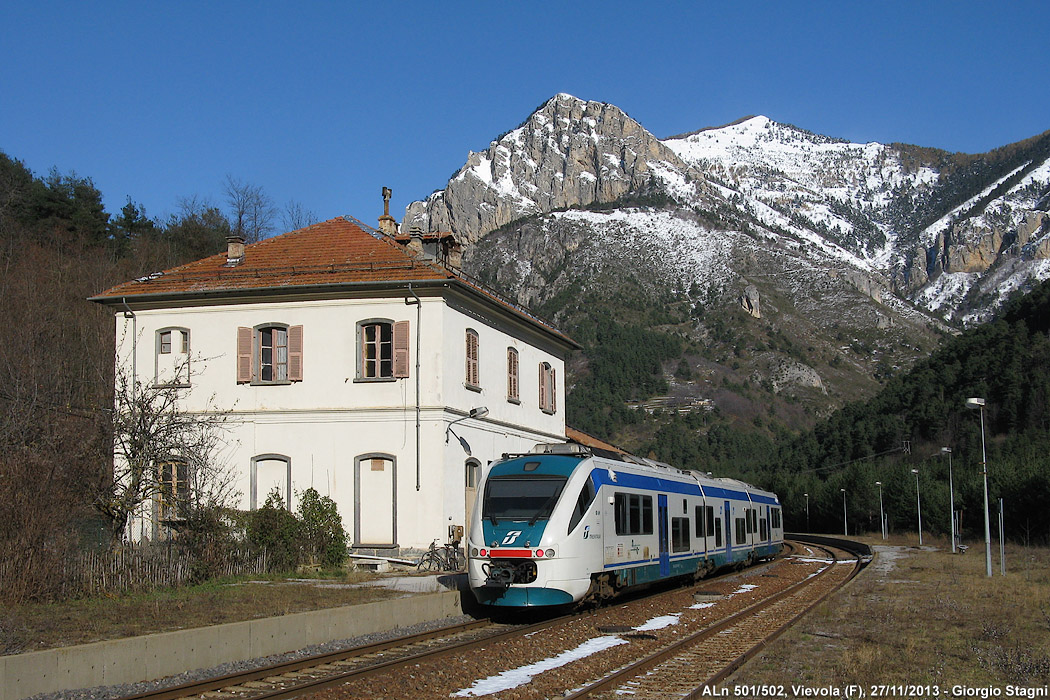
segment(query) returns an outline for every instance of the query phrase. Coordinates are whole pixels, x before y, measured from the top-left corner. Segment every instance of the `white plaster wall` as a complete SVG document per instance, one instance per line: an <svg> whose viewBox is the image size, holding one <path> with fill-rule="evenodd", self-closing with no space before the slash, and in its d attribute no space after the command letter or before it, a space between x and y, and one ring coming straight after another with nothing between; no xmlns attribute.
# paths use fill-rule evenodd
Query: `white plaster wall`
<svg viewBox="0 0 1050 700"><path fill-rule="evenodd" d="M221 457L236 476L239 508L249 508L251 458L263 454L282 454L291 460L293 495L311 486L336 501L346 530L353 541L355 512L354 457L374 453L390 454L396 461L397 491L397 544L404 548L426 547L432 539L444 539L450 524L465 524L465 462L471 455L485 466L505 452L526 452L539 442L560 441L564 433L564 364L556 356L524 339L529 335L450 306L441 298L423 298L420 349L416 347L416 309L399 297L389 300L328 300L210 306L138 311L134 321L116 313L116 333L119 367L130 373L132 345L137 346L137 370L141 381L152 384L156 365L156 331L175 326L190 329L191 388L184 390L186 411L222 410L229 412L229 427ZM282 385L249 385L236 383L236 329L268 323L303 325L303 381ZM410 321L411 350L410 378L384 382L356 382L357 321L373 318ZM557 412L551 416L538 408L538 363L550 362L557 372ZM469 326L479 333L481 392L465 388L465 332ZM518 348L520 364L520 405L507 402L507 346ZM421 410L419 484L417 491L415 404L417 350L419 354ZM482 404L491 410L486 418L462 420L452 429L468 443L471 454L454 436L445 442L448 425ZM358 495L362 518L373 517L374 495ZM131 534L137 538L152 531L145 518L132 524ZM131 343L133 325L137 327L138 343ZM267 494L258 492L256 501L261 506Z"/></svg>
<svg viewBox="0 0 1050 700"><path fill-rule="evenodd" d="M446 307L444 320L445 352L443 358L444 393L448 405L455 407L475 407L484 406L489 409L488 419L518 426L525 426L541 432L564 436L564 362L553 354L517 334L502 329L502 324L493 324L482 318L468 315L454 308ZM539 364L548 362L556 371L556 410L552 415L539 409ZM466 333L468 329L476 331L479 337L479 390L468 388L466 381ZM519 351L519 404L508 399L507 347L513 347Z"/></svg>

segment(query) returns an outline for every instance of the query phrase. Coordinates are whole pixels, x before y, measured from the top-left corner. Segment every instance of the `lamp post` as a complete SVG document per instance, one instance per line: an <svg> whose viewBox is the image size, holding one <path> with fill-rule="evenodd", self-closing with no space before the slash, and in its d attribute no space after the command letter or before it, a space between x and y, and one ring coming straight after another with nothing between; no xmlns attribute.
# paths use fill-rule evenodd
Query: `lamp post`
<svg viewBox="0 0 1050 700"><path fill-rule="evenodd" d="M882 482L878 481L874 483L879 487L880 499L880 513L881 533L884 540L887 538L885 515L883 503L883 497Z"/></svg>
<svg viewBox="0 0 1050 700"><path fill-rule="evenodd" d="M949 461L949 485L950 507L950 521L951 549L953 554L956 553L956 542L955 519L954 499L952 469L952 451L950 447L941 447L941 454L947 454Z"/></svg>
<svg viewBox="0 0 1050 700"><path fill-rule="evenodd" d="M846 505L846 491L843 487L839 490L842 492L843 500L844 529L844 536L848 536L847 514Z"/></svg>
<svg viewBox="0 0 1050 700"><path fill-rule="evenodd" d="M986 556L986 577L992 577L991 560L990 531L990 523L988 493L988 474L986 454L985 437L983 413L986 402L984 398L975 397L966 399L965 405L969 409L979 410L980 417L982 444L982 470L984 486L984 513Z"/></svg>
<svg viewBox="0 0 1050 700"><path fill-rule="evenodd" d="M917 509L918 517L918 523L919 545L922 546L922 533L921 510L921 501L919 489L919 469L912 469L911 471L915 474L916 478Z"/></svg>
<svg viewBox="0 0 1050 700"><path fill-rule="evenodd" d="M810 522L809 499L809 493L804 493L805 498L806 520L807 525L806 530L808 533L810 530Z"/></svg>

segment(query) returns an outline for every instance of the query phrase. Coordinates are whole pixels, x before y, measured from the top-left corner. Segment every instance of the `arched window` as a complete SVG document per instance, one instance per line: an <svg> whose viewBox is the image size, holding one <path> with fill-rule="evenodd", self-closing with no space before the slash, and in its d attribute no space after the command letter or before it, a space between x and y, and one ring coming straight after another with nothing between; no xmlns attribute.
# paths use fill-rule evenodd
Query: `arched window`
<svg viewBox="0 0 1050 700"><path fill-rule="evenodd" d="M189 466L185 459L179 458L173 458L156 463L157 492L156 497L156 509L158 522L163 523L186 520L188 513L190 491L189 476Z"/></svg>
<svg viewBox="0 0 1050 700"><path fill-rule="evenodd" d="M157 330L156 337L155 366L155 385L189 386L190 378L189 329L178 327L168 327Z"/></svg>
<svg viewBox="0 0 1050 700"><path fill-rule="evenodd" d="M481 462L475 458L470 458L465 463L465 487L468 489L476 489L481 476Z"/></svg>
<svg viewBox="0 0 1050 700"><path fill-rule="evenodd" d="M357 323L357 371L356 378L360 381L386 380L409 377L409 321L394 322L388 319L368 319Z"/></svg>
<svg viewBox="0 0 1050 700"><path fill-rule="evenodd" d="M277 323L258 325L253 328L238 327L237 346L237 383L270 384L284 384L303 380L303 327Z"/></svg>
<svg viewBox="0 0 1050 700"><path fill-rule="evenodd" d="M262 454L251 458L250 479L250 493L249 506L251 510L255 510L265 504L268 495L275 490L281 497L286 509L291 510L292 481L291 476L291 461L288 456L277 454Z"/></svg>

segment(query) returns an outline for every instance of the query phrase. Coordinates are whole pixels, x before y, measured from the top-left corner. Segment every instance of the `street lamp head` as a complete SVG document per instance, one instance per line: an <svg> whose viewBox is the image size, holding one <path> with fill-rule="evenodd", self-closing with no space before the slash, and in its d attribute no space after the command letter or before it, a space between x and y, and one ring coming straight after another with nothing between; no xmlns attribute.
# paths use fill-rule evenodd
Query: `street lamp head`
<svg viewBox="0 0 1050 700"><path fill-rule="evenodd" d="M911 472L912 473L917 475L919 472L919 470L917 469L912 469Z"/></svg>
<svg viewBox="0 0 1050 700"><path fill-rule="evenodd" d="M840 491L843 493L845 493L846 490L844 488L840 488Z"/></svg>
<svg viewBox="0 0 1050 700"><path fill-rule="evenodd" d="M974 397L966 399L965 406L969 409L979 409L984 407L986 403L984 398Z"/></svg>
<svg viewBox="0 0 1050 700"><path fill-rule="evenodd" d="M941 447L940 450L941 454L951 454L953 450L949 447Z"/></svg>
<svg viewBox="0 0 1050 700"><path fill-rule="evenodd" d="M877 481L876 480L875 485L880 486L882 486L882 482L881 481Z"/></svg>
<svg viewBox="0 0 1050 700"><path fill-rule="evenodd" d="M469 412L469 417L474 418L478 418L486 416L489 412L488 408L484 406L479 406L481 407L471 408Z"/></svg>

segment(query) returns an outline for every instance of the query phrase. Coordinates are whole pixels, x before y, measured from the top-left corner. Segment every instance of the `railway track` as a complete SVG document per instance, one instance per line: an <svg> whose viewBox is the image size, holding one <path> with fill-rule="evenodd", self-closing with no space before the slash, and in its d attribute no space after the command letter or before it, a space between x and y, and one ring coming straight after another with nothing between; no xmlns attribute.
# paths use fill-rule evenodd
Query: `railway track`
<svg viewBox="0 0 1050 700"><path fill-rule="evenodd" d="M827 564L819 572L720 621L692 634L566 696L572 700L608 698L621 698L625 693L636 699L700 698L705 687L723 681L806 613L855 576L865 566L858 553L826 545L811 545L827 554ZM804 549L796 544L795 553Z"/></svg>
<svg viewBox="0 0 1050 700"><path fill-rule="evenodd" d="M123 700L172 700L199 696L211 700L275 700L322 692L324 698L395 697L448 696L449 692L463 691L463 679L485 673L482 669L505 663L539 640L570 638L563 630L572 626L599 630L612 628L624 632L631 630L607 623L634 605L657 605L660 597L689 596L689 592L678 589L610 608L556 618L530 625L500 625L481 620L361 647L339 651L129 697ZM654 635L639 633L626 636L641 643L626 653L645 653L645 659L605 669L597 683L566 677L561 688L581 688L570 697L600 697L621 687L630 688L636 697L646 697L645 682L631 679L642 673L661 674L662 665L675 663L674 659L703 644L701 635L724 648L716 662L704 663L712 671L701 681L688 680L680 697L708 682L716 682L716 673L738 666L756 650L728 644L730 638L767 638L744 625L769 625L772 618L792 620L815 603L801 604L802 592L827 579L828 591L837 580L836 569L851 568L826 564L820 574L791 587L792 592L765 598L689 637L691 644L676 643L671 650ZM789 543L787 557L806 557L805 545ZM658 692L651 697L668 697L669 681L656 681ZM704 581L703 587L725 583L725 576ZM750 569L747 575L758 581L764 568ZM678 662L696 666L696 660ZM555 678L545 674L548 684ZM668 665L666 673L675 674Z"/></svg>

